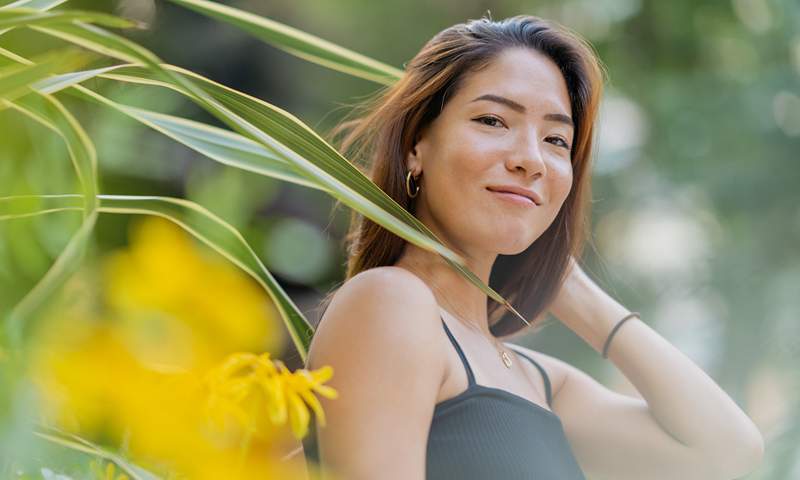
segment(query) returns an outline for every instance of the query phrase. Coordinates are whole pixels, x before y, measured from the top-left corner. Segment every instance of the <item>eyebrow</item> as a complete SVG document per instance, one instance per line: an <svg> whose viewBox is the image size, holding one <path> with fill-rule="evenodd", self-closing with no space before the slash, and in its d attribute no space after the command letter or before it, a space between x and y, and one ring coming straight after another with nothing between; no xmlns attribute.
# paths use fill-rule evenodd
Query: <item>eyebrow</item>
<svg viewBox="0 0 800 480"><path fill-rule="evenodd" d="M495 102L506 106L519 113L526 113L526 107L515 101L505 97L493 94L484 94L472 100L470 103L477 101L483 100ZM544 119L566 124L574 128L574 123L568 115L557 113L549 113L544 115Z"/></svg>

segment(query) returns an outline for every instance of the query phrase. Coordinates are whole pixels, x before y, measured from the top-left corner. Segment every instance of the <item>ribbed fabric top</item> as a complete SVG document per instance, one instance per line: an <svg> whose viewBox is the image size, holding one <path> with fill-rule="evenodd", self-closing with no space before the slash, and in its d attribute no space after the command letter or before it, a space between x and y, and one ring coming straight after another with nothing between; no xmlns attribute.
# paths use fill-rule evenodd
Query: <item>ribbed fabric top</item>
<svg viewBox="0 0 800 480"><path fill-rule="evenodd" d="M532 480L585 480L565 435L560 419L551 411L525 398L501 389L477 384L472 370L460 346L443 320L445 331L463 363L468 379L468 388L457 395L436 404L427 444L426 478L430 480L458 479L462 480L485 479ZM548 407L552 402L550 380L545 370L532 358L515 349L516 353L530 361L543 375Z"/></svg>
<svg viewBox="0 0 800 480"><path fill-rule="evenodd" d="M442 319L444 329L464 365L468 379L468 388L457 395L436 404L427 441L426 480L478 480L495 479L518 480L585 480L565 435L560 419L551 411L509 391L477 384L472 369L455 337ZM312 420L311 430L303 440L304 453L308 461L319 462L319 456L315 426ZM546 372L535 360L515 349L516 353L530 361L543 375L547 402L551 406L551 384Z"/></svg>

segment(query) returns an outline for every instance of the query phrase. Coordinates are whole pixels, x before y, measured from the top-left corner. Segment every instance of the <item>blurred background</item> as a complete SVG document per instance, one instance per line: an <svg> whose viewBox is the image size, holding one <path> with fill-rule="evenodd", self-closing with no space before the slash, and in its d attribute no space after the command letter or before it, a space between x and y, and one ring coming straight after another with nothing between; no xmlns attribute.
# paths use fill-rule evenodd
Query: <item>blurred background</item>
<svg viewBox="0 0 800 480"><path fill-rule="evenodd" d="M221 2L287 24L399 68L435 34L450 25L489 14L495 20L522 13L554 19L590 40L610 73L601 113L594 166L593 248L588 248L583 263L597 282L689 356L718 382L756 422L768 441L765 462L748 479L800 479L800 175L800 4L795 0L720 0L707 2L639 0L456 0L381 2L362 0L249 1ZM319 300L342 280L345 260L342 240L350 216L347 209L332 210L333 200L321 192L251 174L215 163L111 110L65 98L97 145L102 194L171 195L195 200L238 228L310 321L317 323ZM228 272L220 256L199 247L190 259L191 241L167 226L138 216L101 215L85 267L71 284L73 302L92 292L92 282L106 293L96 302L124 317L145 304L149 319L156 310L171 336L186 326L163 318L194 319L207 341L225 333L227 350L269 351L295 369L302 365L280 321L253 280ZM322 135L332 128L354 103L378 89L376 84L317 66L270 47L236 29L165 2L150 0L70 0L68 7L106 11L147 22L149 29L125 33L166 60L288 110ZM0 111L0 196L76 192L78 186L61 142L38 125L10 111ZM0 311L7 312L40 279L81 222L79 212L0 222ZM632 389L618 370L556 321L538 333L517 339L519 343L566 360L616 390L631 393ZM174 95L94 79L88 84L119 102L214 123L214 119ZM30 55L49 47L46 40L15 30L0 38L0 46ZM155 298L164 275L181 277L186 287L171 287L182 301ZM160 350L172 359L190 355L192 340L185 340L179 348ZM163 252L158 268L146 265L147 248ZM129 291L128 284L147 285L153 291ZM181 276L188 266L207 274ZM197 306L201 298L219 300Z"/></svg>

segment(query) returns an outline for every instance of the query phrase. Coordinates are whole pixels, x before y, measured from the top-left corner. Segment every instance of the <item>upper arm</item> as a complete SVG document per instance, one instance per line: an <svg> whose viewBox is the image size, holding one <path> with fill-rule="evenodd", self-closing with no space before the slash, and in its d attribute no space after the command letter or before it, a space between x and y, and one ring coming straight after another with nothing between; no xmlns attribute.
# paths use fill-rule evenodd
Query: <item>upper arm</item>
<svg viewBox="0 0 800 480"><path fill-rule="evenodd" d="M581 370L557 358L527 349L523 349L542 365L554 379L552 410L560 417L567 438L579 464L589 477L595 479L704 479L719 478L709 461L673 437L657 423L644 399L622 394L609 389Z"/></svg>
<svg viewBox="0 0 800 480"><path fill-rule="evenodd" d="M354 479L424 479L427 437L440 384L444 374L445 357L441 348L441 331L436 300L429 288L417 277L401 269L388 267L368 270L353 277L336 292L320 323L312 341L308 363L310 369L330 364L335 372L328 384L340 393L336 399L319 398L327 417L326 426L317 429L320 458L324 465L343 478Z"/></svg>

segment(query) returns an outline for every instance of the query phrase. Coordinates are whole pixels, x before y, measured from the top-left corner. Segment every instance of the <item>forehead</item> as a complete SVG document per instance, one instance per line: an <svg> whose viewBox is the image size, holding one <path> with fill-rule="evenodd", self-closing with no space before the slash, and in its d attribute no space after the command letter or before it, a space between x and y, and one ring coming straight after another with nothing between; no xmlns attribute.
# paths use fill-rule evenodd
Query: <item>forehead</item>
<svg viewBox="0 0 800 480"><path fill-rule="evenodd" d="M468 106L475 97L488 93L505 96L522 104L535 112L547 107L547 113L561 113L569 115L571 111L568 90L563 75L555 63L542 53L530 48L508 48L495 57L487 66L478 71L467 73L455 99L462 106Z"/></svg>

